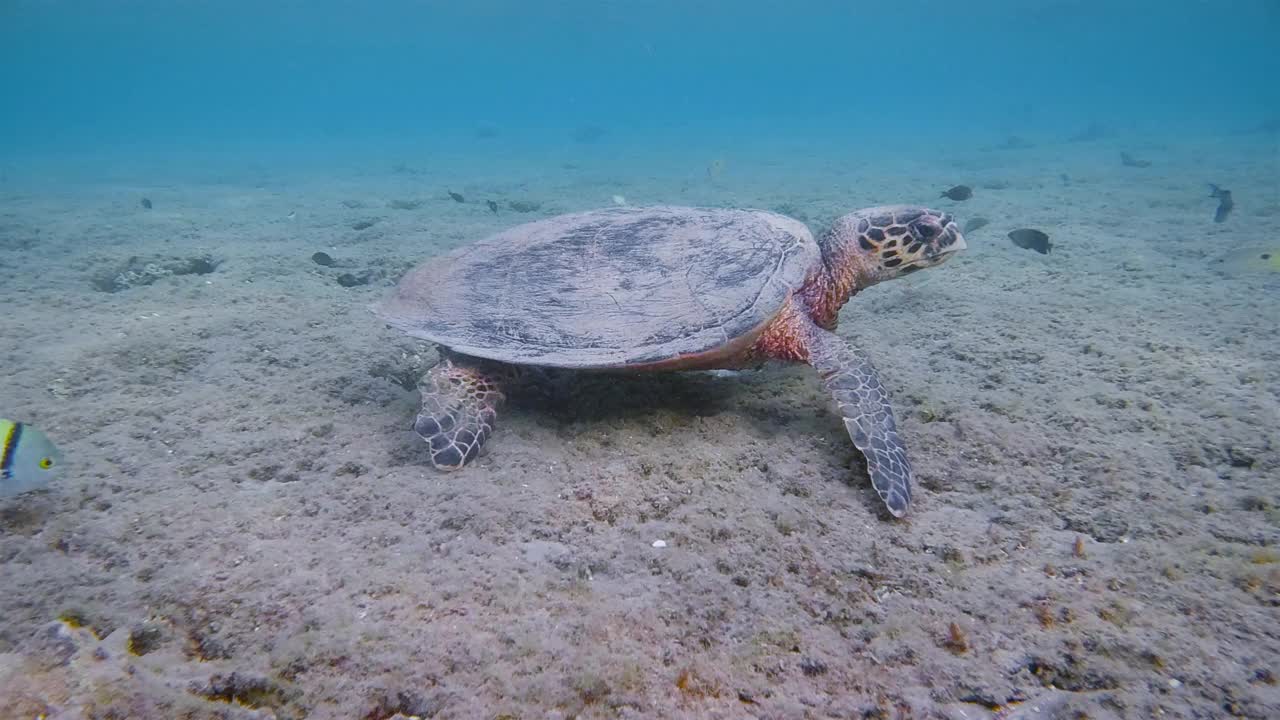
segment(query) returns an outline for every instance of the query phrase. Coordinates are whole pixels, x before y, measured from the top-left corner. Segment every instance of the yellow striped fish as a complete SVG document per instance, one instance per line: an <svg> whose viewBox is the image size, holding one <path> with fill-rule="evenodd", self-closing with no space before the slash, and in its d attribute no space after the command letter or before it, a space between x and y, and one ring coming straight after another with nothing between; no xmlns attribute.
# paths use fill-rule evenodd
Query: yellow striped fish
<svg viewBox="0 0 1280 720"><path fill-rule="evenodd" d="M44 433L25 424L0 418L0 497L15 495L40 488L47 484L60 464L62 455Z"/></svg>

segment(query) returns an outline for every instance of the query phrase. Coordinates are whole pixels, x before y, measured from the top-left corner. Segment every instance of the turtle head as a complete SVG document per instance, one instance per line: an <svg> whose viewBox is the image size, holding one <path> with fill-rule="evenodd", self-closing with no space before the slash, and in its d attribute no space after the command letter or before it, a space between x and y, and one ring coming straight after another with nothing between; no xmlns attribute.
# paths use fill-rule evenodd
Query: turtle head
<svg viewBox="0 0 1280 720"><path fill-rule="evenodd" d="M956 252L966 248L965 241L951 214L922 207L902 206L886 206L860 210L839 218L824 240L841 245L847 262L852 262L856 281L852 291L856 292L870 285L943 263Z"/></svg>
<svg viewBox="0 0 1280 720"><path fill-rule="evenodd" d="M820 297L810 300L815 319L823 327L832 327L837 310L854 294L877 283L941 264L958 251L966 248L966 242L950 213L921 207L900 205L862 209L840 217L819 240L826 272Z"/></svg>

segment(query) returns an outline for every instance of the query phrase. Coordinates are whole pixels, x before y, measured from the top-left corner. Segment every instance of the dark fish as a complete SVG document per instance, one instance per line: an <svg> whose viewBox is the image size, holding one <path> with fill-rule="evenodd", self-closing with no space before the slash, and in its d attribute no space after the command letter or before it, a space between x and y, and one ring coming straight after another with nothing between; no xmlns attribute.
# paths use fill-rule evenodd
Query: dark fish
<svg viewBox="0 0 1280 720"><path fill-rule="evenodd" d="M541 208L541 203L535 201L521 200L516 201L508 201L508 207L517 212L524 213L535 212Z"/></svg>
<svg viewBox="0 0 1280 720"><path fill-rule="evenodd" d="M1217 224L1225 221L1234 207L1234 204L1231 191L1219 188L1217 185L1210 183L1211 193L1210 197L1218 199L1219 203L1215 213L1214 220Z"/></svg>
<svg viewBox="0 0 1280 720"><path fill-rule="evenodd" d="M311 257L312 261L319 265L327 267L332 267L337 264L331 256L324 252L316 252Z"/></svg>
<svg viewBox="0 0 1280 720"><path fill-rule="evenodd" d="M971 187L963 185L957 185L942 193L939 197L945 197L955 201L961 201L969 199L973 195Z"/></svg>
<svg viewBox="0 0 1280 720"><path fill-rule="evenodd" d="M1127 167L1144 168L1150 167L1151 165L1150 161L1135 159L1127 153L1121 151L1120 156L1122 165Z"/></svg>
<svg viewBox="0 0 1280 720"><path fill-rule="evenodd" d="M1083 130L1068 138L1068 142L1086 142L1098 140L1106 137L1107 133L1104 127L1098 123L1094 122Z"/></svg>
<svg viewBox="0 0 1280 720"><path fill-rule="evenodd" d="M962 231L965 235L988 225L990 221L988 219L981 217L974 217L964 224Z"/></svg>
<svg viewBox="0 0 1280 720"><path fill-rule="evenodd" d="M581 143L591 143L596 141L603 137L607 131L602 127L595 125L588 125L577 128L573 133L572 136L575 141Z"/></svg>
<svg viewBox="0 0 1280 720"><path fill-rule="evenodd" d="M1008 236L1015 245L1021 248L1032 250L1046 255L1051 252L1052 246L1046 233L1038 230L1023 228L1009 232Z"/></svg>
<svg viewBox="0 0 1280 720"><path fill-rule="evenodd" d="M455 201L459 203L465 203L464 197L460 194L452 191L448 191L448 195Z"/></svg>
<svg viewBox="0 0 1280 720"><path fill-rule="evenodd" d="M153 206L152 201L148 198L143 197L140 201L140 204L142 208L150 210Z"/></svg>
<svg viewBox="0 0 1280 720"><path fill-rule="evenodd" d="M493 200L487 200L486 203L488 207L495 215L498 214L498 204Z"/></svg>

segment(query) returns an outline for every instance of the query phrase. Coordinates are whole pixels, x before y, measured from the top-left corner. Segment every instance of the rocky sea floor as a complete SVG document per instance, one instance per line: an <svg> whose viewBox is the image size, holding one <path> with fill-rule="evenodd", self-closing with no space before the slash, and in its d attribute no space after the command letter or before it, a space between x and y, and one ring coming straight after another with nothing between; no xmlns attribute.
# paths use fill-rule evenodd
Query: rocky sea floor
<svg viewBox="0 0 1280 720"><path fill-rule="evenodd" d="M216 169L158 181L126 168L89 181L31 162L10 167L0 188L0 257L4 383L0 414L42 428L61 445L68 467L46 491L0 500L0 695L6 717L251 718L1022 718L1280 718L1280 327L1280 274L1247 257L1279 246L1280 184L1274 135L1154 145L1116 141L868 159L820 148L711 159L597 147L513 168L410 155L330 170ZM573 389L507 405L484 455L460 474L437 474L412 429L416 379L436 358L434 349L383 327L368 311L406 269L434 254L531 218L610 204L622 202L756 206L788 212L818 227L847 210L890 202L926 203L991 223L968 235L969 250L942 267L868 290L845 307L839 333L871 352L892 395L917 474L916 504L904 522L887 517L813 371L796 366L741 373L583 378ZM1041 228L1054 238L1049 256L1017 248L1004 235L1016 227ZM1227 222L1214 224L1206 179L1234 190L1237 208ZM939 191L962 181L975 189L964 203L937 198ZM1123 167L1120 150L1142 154L1149 168Z"/></svg>

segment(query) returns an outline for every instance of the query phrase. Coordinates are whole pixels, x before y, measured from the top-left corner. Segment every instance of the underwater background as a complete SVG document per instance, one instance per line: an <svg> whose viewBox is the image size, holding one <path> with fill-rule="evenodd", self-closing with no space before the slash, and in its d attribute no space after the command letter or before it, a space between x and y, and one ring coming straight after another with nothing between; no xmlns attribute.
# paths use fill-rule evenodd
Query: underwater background
<svg viewBox="0 0 1280 720"><path fill-rule="evenodd" d="M262 2L3 0L0 19L0 416L42 431L61 452L58 472L38 491L0 494L0 716L172 718L1024 718L1280 718L1280 326L1280 4L1273 0L774 2ZM387 327L369 311L418 263L525 222L592 208L662 204L773 209L821 230L850 210L889 203L923 204L956 215L968 247L943 266L860 292L842 311L838 334L875 358L917 475L911 513L899 522L884 513L838 415L810 367L595 378L507 403L483 454L460 473L437 473L413 428L420 376L440 359L436 348Z"/></svg>
<svg viewBox="0 0 1280 720"><path fill-rule="evenodd" d="M1280 105L1276 45L1280 11L1271 0L1147 2L1019 1L787 2L303 2L69 2L13 0L3 8L5 106L0 126L7 152L208 151L227 143L253 145L268 156L290 149L314 159L358 143L410 143L437 148L473 138L477 128L498 130L503 152L538 152L583 127L607 128L610 142L749 145L806 139L899 152L1034 133L1069 135L1093 123L1150 137L1253 130Z"/></svg>

